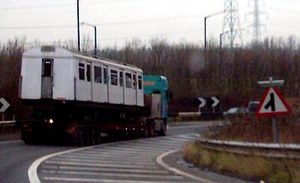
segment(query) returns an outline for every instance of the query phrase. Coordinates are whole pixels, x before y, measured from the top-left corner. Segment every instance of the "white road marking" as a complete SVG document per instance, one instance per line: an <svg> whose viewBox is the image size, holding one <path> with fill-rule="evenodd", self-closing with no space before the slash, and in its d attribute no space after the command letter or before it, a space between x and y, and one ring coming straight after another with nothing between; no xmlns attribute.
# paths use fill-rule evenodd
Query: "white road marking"
<svg viewBox="0 0 300 183"><path fill-rule="evenodd" d="M140 165L126 164L128 165L120 164L112 164L106 163L108 164L91 163L76 162L62 161L56 161L49 160L45 161L46 164L65 165L82 166L102 167L106 167L123 168L145 168L145 165ZM153 169L157 169L157 166L153 165L146 165L148 166L147 168Z"/></svg>
<svg viewBox="0 0 300 183"><path fill-rule="evenodd" d="M40 182L37 172L38 167L40 166L39 173L43 180L55 181L78 182L113 182L120 183L151 182L186 182L185 177L177 174L175 175L170 174L170 172L160 168L155 162L156 157L160 154L168 150L181 147L188 141L195 138L195 134L187 134L187 135L140 139L130 141L99 145L65 151L45 156L35 161L28 170L29 179L31 183L40 183ZM73 175L73 178L65 178L69 175ZM112 179L108 179L109 176Z"/></svg>
<svg viewBox="0 0 300 183"><path fill-rule="evenodd" d="M185 176L183 177L188 177L194 180L199 181L205 183L217 183L197 176L195 176L191 174L187 173L175 168L168 165L163 161L163 158L173 153L180 151L180 149L175 149L177 150L172 150L162 154L159 156L158 156L156 160L158 164L159 164L166 169L173 172L178 175Z"/></svg>
<svg viewBox="0 0 300 183"><path fill-rule="evenodd" d="M32 166L29 167L28 174L28 175L30 183L40 183L40 180L37 173L37 169L40 164L46 160L52 157L54 157L65 153L69 153L85 149L92 148L90 147L82 147L84 148L79 148L71 150L64 151L56 153L51 154L40 158L30 165Z"/></svg>
<svg viewBox="0 0 300 183"><path fill-rule="evenodd" d="M127 173L103 173L87 171L64 171L60 170L56 171L50 170L42 170L42 173L57 174L69 174L74 176L75 175L91 175L108 177L121 178L136 178L143 179L147 178L164 179L178 179L182 180L184 178L181 176L164 174L162 175L155 174L157 175L141 174L130 174L126 172Z"/></svg>
<svg viewBox="0 0 300 183"><path fill-rule="evenodd" d="M103 167L105 168L95 167L87 167L69 166L56 166L48 165L44 165L40 168L44 169L55 170L55 171L60 170L75 170L82 171L80 170L98 171L102 171L111 172L122 173L120 172L127 173L139 173L156 174L166 174L169 172L166 170L148 169L130 168L132 169L123 168L125 169L118 168L120 169L113 168Z"/></svg>
<svg viewBox="0 0 300 183"><path fill-rule="evenodd" d="M75 182L91 182L100 183L98 182L105 183L153 183L153 181L149 181L131 180L122 180L104 179L99 179L81 178L75 178L69 177L65 178L59 177L44 177L44 180L57 181ZM164 181L155 181L155 183L174 183L174 181L170 182Z"/></svg>

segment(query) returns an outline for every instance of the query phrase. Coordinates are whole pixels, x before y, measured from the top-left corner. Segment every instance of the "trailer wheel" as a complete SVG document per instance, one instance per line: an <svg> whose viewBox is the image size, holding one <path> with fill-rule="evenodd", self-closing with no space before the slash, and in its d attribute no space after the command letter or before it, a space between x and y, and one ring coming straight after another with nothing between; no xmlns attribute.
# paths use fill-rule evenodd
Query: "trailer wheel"
<svg viewBox="0 0 300 183"><path fill-rule="evenodd" d="M24 131L25 130L21 130L21 137L22 141L26 144L30 144L28 145L35 143L33 142L34 140L33 135L29 133Z"/></svg>
<svg viewBox="0 0 300 183"><path fill-rule="evenodd" d="M87 142L88 140L88 135L87 130L83 127L79 127L78 129L78 133L76 139L77 143L76 141L77 145L81 146L85 146L89 143Z"/></svg>
<svg viewBox="0 0 300 183"><path fill-rule="evenodd" d="M101 135L100 130L96 129L95 132L95 144L100 144L101 140Z"/></svg>
<svg viewBox="0 0 300 183"><path fill-rule="evenodd" d="M81 126L79 129L78 140L78 145L80 146L84 146L85 144L84 134L84 130Z"/></svg>
<svg viewBox="0 0 300 183"><path fill-rule="evenodd" d="M93 145L97 144L96 140L97 136L96 138L97 133L95 129L90 128L89 132L90 130L90 141L89 145Z"/></svg>

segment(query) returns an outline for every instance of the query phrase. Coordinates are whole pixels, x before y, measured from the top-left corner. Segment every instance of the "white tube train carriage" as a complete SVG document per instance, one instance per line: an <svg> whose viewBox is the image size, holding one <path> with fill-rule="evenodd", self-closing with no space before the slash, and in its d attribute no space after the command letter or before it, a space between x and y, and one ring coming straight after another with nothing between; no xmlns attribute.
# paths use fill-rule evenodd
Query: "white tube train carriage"
<svg viewBox="0 0 300 183"><path fill-rule="evenodd" d="M71 140L76 143L82 145L96 144L100 141L101 132L112 134L118 132L133 132L142 133L147 135L152 134L156 130L165 136L166 130L166 119L160 120L158 115L155 120L151 114L151 109L147 106L154 106L153 104L145 105L144 102L143 79L143 72L140 68L114 61L94 58L81 55L60 47L44 46L31 49L24 52L22 60L20 96L24 105L31 109L31 111L22 122L21 130L22 132L22 140L26 143L30 143L43 136L47 138L54 134L58 140L63 139Z"/></svg>

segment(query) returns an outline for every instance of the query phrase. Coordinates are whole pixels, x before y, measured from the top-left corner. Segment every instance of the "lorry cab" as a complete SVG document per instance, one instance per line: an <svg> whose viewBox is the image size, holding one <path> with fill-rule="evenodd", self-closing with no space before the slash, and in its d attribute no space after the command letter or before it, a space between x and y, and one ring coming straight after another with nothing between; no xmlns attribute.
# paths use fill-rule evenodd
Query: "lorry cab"
<svg viewBox="0 0 300 183"><path fill-rule="evenodd" d="M156 115L159 118L163 119L167 119L168 117L168 83L166 77L162 76L154 75L144 75L144 94L148 95L152 95L152 106L155 105L156 105L154 112L153 110L153 106L152 109L152 115Z"/></svg>

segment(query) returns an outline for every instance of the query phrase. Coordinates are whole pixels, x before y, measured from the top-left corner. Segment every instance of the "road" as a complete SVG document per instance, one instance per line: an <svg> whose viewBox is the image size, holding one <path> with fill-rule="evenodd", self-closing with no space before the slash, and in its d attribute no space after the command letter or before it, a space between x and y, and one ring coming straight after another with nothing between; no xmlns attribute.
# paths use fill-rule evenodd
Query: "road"
<svg viewBox="0 0 300 183"><path fill-rule="evenodd" d="M72 147L55 146L39 145L26 145L21 141L14 141L8 143L0 142L0 178L2 183L24 183L29 182L27 174L28 169L34 160L42 156L52 153L69 149Z"/></svg>
<svg viewBox="0 0 300 183"><path fill-rule="evenodd" d="M197 133L211 123L202 123L198 124L171 127L170 126L167 137L158 137L146 139L139 139L128 141L118 142L103 144L89 148L86 152L82 151L74 154L68 154L53 158L47 161L42 163L38 170L39 176L43 177L42 182L46 181L55 182L62 182L65 175L76 172L78 178L85 177L88 181L93 179L89 177L94 175L93 171L86 170L92 168L89 166L82 166L86 169L85 171L76 169L77 165L83 164L88 165L94 161L96 161L95 158L99 158L100 152L107 159L97 160L100 163L104 164L104 162L111 164L110 171L103 174L104 178L97 175L96 179L108 180L108 179L117 175L124 175L129 173L124 171L124 167L126 170L126 165L133 164L142 170L148 167L152 170L153 175L157 175L155 169L160 168L161 172L167 174L158 174L163 177L167 175L171 182L177 181L182 182L182 178L177 176L171 175L168 171L167 173L155 164L154 158L161 153L172 149L181 147L185 141L194 138L188 134ZM43 156L57 152L64 151L70 149L74 149L74 147L62 146L40 145L26 145L20 141L15 141L11 142L0 142L0 165L1 163L0 173L1 183L24 183L29 182L28 177L28 170L30 166L34 161ZM135 180L146 179L152 180L152 177L131 167L133 172L135 174L142 174L133 179ZM66 170L60 170L58 177L53 173L60 162L73 165L62 167ZM124 161L122 167L118 167L116 171L113 170L114 166L120 166L119 161ZM142 154L136 159L129 158L137 154L130 154L132 153ZM100 171L102 167L94 167L94 172ZM122 180L129 179L129 178L120 176L116 179ZM86 156L81 153L87 153L88 159L84 158L79 158ZM82 175L77 172L87 172L87 175ZM122 157L126 159L118 159L115 157ZM122 170L124 174L119 173L115 173ZM146 162L142 162L144 158ZM131 166L127 166L127 170ZM142 149L143 146L147 148ZM51 180L56 178L58 180Z"/></svg>

